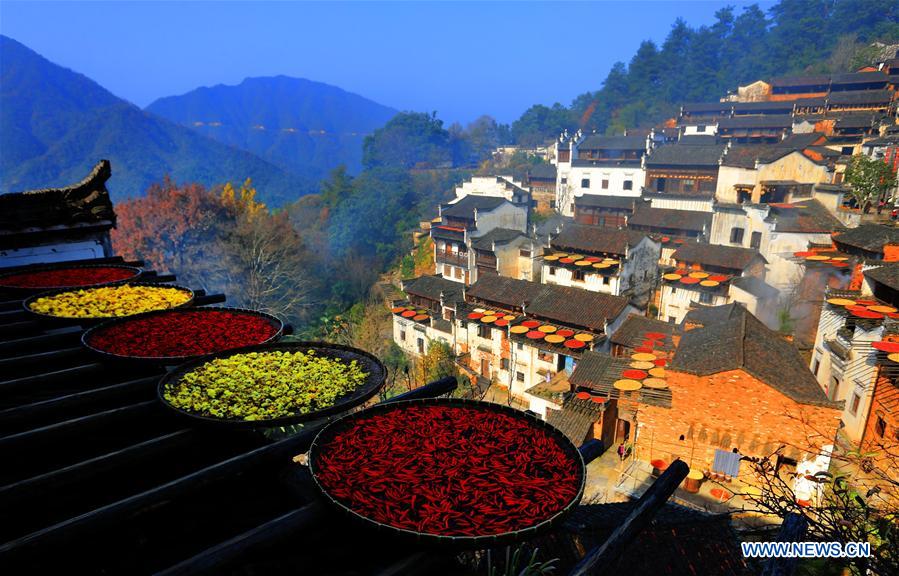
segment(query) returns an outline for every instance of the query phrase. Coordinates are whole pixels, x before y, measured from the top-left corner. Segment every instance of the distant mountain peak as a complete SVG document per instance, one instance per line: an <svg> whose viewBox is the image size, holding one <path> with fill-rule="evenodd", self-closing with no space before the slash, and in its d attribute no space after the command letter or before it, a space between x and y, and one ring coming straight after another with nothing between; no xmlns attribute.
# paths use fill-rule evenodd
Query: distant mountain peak
<svg viewBox="0 0 899 576"><path fill-rule="evenodd" d="M286 171L246 151L220 143L145 111L115 96L87 77L57 65L9 37L0 36L0 144L0 192L65 185L80 178L85 169L101 158L108 158L115 168L108 187L116 198L139 195L153 182L159 182L167 175L180 182L195 182L212 185L252 178L263 200L278 205L316 189L315 182Z"/></svg>
<svg viewBox="0 0 899 576"><path fill-rule="evenodd" d="M149 105L146 110L226 144L254 153L286 170L317 180L326 177L330 170L340 164L346 165L352 173L361 170L362 142L365 136L383 125L396 114L395 110L331 85L302 78L279 75L249 77L234 85L221 84L199 88L178 96L160 98Z"/></svg>

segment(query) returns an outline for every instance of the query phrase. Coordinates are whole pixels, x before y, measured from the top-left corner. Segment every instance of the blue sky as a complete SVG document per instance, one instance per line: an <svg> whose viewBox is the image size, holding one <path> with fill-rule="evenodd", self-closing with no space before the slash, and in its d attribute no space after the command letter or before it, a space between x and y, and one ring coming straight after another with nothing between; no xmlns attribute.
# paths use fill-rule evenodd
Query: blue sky
<svg viewBox="0 0 899 576"><path fill-rule="evenodd" d="M437 3L433 2L20 2L0 1L0 32L18 40L54 62L87 75L117 95L144 107L158 97L184 93L198 86L239 83L244 77L282 74L329 83L401 110L435 111L447 122L468 122L484 112L506 123L515 119L531 104L569 103L578 94L598 88L614 61L629 59L644 38L661 43L677 16L695 26L713 22L715 10L726 5L745 6L748 2L690 1ZM773 2L759 2L766 11Z"/></svg>

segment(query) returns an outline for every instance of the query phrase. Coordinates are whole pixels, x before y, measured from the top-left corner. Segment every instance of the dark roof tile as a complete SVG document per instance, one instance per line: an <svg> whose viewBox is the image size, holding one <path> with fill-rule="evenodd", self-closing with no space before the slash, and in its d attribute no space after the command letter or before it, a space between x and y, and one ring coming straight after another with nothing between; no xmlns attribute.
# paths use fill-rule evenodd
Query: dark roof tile
<svg viewBox="0 0 899 576"><path fill-rule="evenodd" d="M864 224L854 228L852 228L834 235L834 242L839 246L840 244L870 252L883 253L883 249L885 245L899 245L899 228L893 226L889 226L877 224Z"/></svg>
<svg viewBox="0 0 899 576"><path fill-rule="evenodd" d="M443 206L441 215L456 218L474 219L474 211L492 211L502 204L509 202L504 198L491 196L469 195L454 203Z"/></svg>
<svg viewBox="0 0 899 576"><path fill-rule="evenodd" d="M494 243L499 244L504 244L513 240L519 237L527 237L524 233L518 230L502 228L495 228L485 234L472 240L472 247L479 250L493 251Z"/></svg>
<svg viewBox="0 0 899 576"><path fill-rule="evenodd" d="M637 314L631 314L625 320L610 337L611 343L616 344L630 348L638 347L645 339L644 334L648 332L657 332L665 334L669 337L678 331L678 326L675 324L656 319L650 318Z"/></svg>
<svg viewBox="0 0 899 576"><path fill-rule="evenodd" d="M796 348L777 333L769 329L753 315L739 305L729 305L725 321L707 323L703 327L690 329L684 333L670 365L671 370L703 376L707 376L731 370L743 370L798 403L832 407L836 408L842 405L828 399Z"/></svg>
<svg viewBox="0 0 899 576"><path fill-rule="evenodd" d="M626 254L628 246L635 246L647 236L643 233L627 229L615 229L596 226L576 224L569 224L563 228L560 234L553 239L551 243L554 248L562 250L572 250L580 252L603 253L622 255Z"/></svg>
<svg viewBox="0 0 899 576"><path fill-rule="evenodd" d="M111 167L108 160L101 160L93 169L89 175L79 183L67 187L35 190L0 195L0 236L19 234L25 232L37 232L48 229L96 226L111 228L115 223L116 218L108 191L105 184L111 175Z"/></svg>
<svg viewBox="0 0 899 576"><path fill-rule="evenodd" d="M526 314L532 316L574 327L578 327L595 332L604 332L606 323L619 316L628 306L628 298L579 289L549 284L542 284L495 275L482 277L466 291L467 299L490 302L508 309L520 309L524 304Z"/></svg>
<svg viewBox="0 0 899 576"><path fill-rule="evenodd" d="M461 299L464 286L460 283L449 280L441 276L423 276L403 281L402 284L403 291L408 294L418 296L432 300L439 301L442 292L445 304L451 304Z"/></svg>
<svg viewBox="0 0 899 576"><path fill-rule="evenodd" d="M606 136L595 134L590 134L577 146L581 150L645 150L646 144L646 138L642 136Z"/></svg>
<svg viewBox="0 0 899 576"><path fill-rule="evenodd" d="M646 158L645 165L649 167L682 166L689 167L712 168L718 166L725 149L724 145L717 144L713 145L692 145L679 142L674 144L664 145L653 150Z"/></svg>
<svg viewBox="0 0 899 576"><path fill-rule="evenodd" d="M736 270L745 270L756 258L765 261L757 249L702 243L687 243L678 248L671 257L677 261L680 261Z"/></svg>
<svg viewBox="0 0 899 576"><path fill-rule="evenodd" d="M729 118L723 118L718 123L718 130L752 128L768 128L781 130L785 130L792 127L793 121L789 115L767 115L765 116L740 116Z"/></svg>
<svg viewBox="0 0 899 576"><path fill-rule="evenodd" d="M887 104L892 100L893 92L886 90L862 90L858 91L833 92L826 97L830 105L839 104Z"/></svg>
<svg viewBox="0 0 899 576"><path fill-rule="evenodd" d="M710 229L713 215L711 212L706 212L670 209L654 208L644 203L639 205L636 211L628 220L628 227L651 231L670 230L699 232Z"/></svg>
<svg viewBox="0 0 899 576"><path fill-rule="evenodd" d="M774 231L779 232L802 233L830 233L844 228L841 222L834 216L816 199L812 199L790 204L769 204L769 212L767 220L775 223Z"/></svg>
<svg viewBox="0 0 899 576"><path fill-rule="evenodd" d="M863 271L865 276L895 291L899 291L899 263L885 263L887 264Z"/></svg>
<svg viewBox="0 0 899 576"><path fill-rule="evenodd" d="M574 202L576 207L593 207L614 209L627 210L633 211L635 206L639 199L634 197L612 196L593 194L585 194L575 198Z"/></svg>

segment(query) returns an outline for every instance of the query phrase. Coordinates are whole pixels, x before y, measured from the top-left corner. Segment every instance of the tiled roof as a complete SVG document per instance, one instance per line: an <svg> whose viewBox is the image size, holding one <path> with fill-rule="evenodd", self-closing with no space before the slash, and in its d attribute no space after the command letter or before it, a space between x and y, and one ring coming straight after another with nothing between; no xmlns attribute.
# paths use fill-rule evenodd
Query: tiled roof
<svg viewBox="0 0 899 576"><path fill-rule="evenodd" d="M732 280L731 284L744 291L754 296L759 299L770 299L775 297L779 294L778 290L761 279L753 276L746 276L744 277L738 277Z"/></svg>
<svg viewBox="0 0 899 576"><path fill-rule="evenodd" d="M869 278L894 290L899 291L899 263L885 263L887 264L870 269L864 271L864 275Z"/></svg>
<svg viewBox="0 0 899 576"><path fill-rule="evenodd" d="M621 373L630 368L631 359L613 357L607 354L594 351L586 351L582 355L569 379L570 383L577 388L588 390L611 399L625 398L641 403L670 408L672 395L670 390L662 389L642 388L636 391L623 392L614 387L614 382L622 378Z"/></svg>
<svg viewBox="0 0 899 576"><path fill-rule="evenodd" d="M677 144L691 146L713 146L718 144L717 138L715 135L705 134L693 134L689 135L680 135Z"/></svg>
<svg viewBox="0 0 899 576"><path fill-rule="evenodd" d="M592 207L616 209L627 209L633 211L635 206L639 199L634 197L613 196L593 194L585 194L575 198L574 202L576 207Z"/></svg>
<svg viewBox="0 0 899 576"><path fill-rule="evenodd" d="M476 299L505 305L511 308L520 308L522 304L531 302L543 289L543 285L533 282L495 275L480 276L478 280L466 290L467 299Z"/></svg>
<svg viewBox="0 0 899 576"><path fill-rule="evenodd" d="M527 237L524 233L518 230L502 228L495 228L485 234L472 240L472 247L479 250L493 251L493 243L499 244L503 244L520 237Z"/></svg>
<svg viewBox="0 0 899 576"><path fill-rule="evenodd" d="M763 102L735 102L731 105L735 113L740 112L770 112L788 114L793 110L794 105L793 101L767 101Z"/></svg>
<svg viewBox="0 0 899 576"><path fill-rule="evenodd" d="M760 128L787 129L792 127L793 121L789 115L766 115L764 116L740 116L720 119L718 125L719 131L725 129Z"/></svg>
<svg viewBox="0 0 899 576"><path fill-rule="evenodd" d="M823 142L824 138L823 134L815 132L811 132L809 133L801 133L791 134L778 143L779 146L792 148L798 150Z"/></svg>
<svg viewBox="0 0 899 576"><path fill-rule="evenodd" d="M573 218L554 213L547 218L538 224L537 224L534 232L538 238L542 240L548 237L554 235L565 226L573 222Z"/></svg>
<svg viewBox="0 0 899 576"><path fill-rule="evenodd" d="M557 167L552 164L544 163L542 164L534 165L528 169L528 174L529 178L546 179L550 179L555 180L557 175Z"/></svg>
<svg viewBox="0 0 899 576"><path fill-rule="evenodd" d="M888 90L861 90L857 91L835 92L828 95L827 99L829 104L885 104L890 102L892 98L892 92Z"/></svg>
<svg viewBox="0 0 899 576"><path fill-rule="evenodd" d="M460 283L446 279L441 276L422 276L417 278L403 281L402 284L403 291L408 294L422 297L438 301L442 292L445 304L450 304L461 299L464 286Z"/></svg>
<svg viewBox="0 0 899 576"><path fill-rule="evenodd" d="M665 334L669 336L678 331L678 325L647 317L637 314L630 314L619 327L610 337L610 343L632 348L638 347L643 340L645 340L644 334L648 332L657 332Z"/></svg>
<svg viewBox="0 0 899 576"><path fill-rule="evenodd" d="M682 246L676 250L672 256L676 261L680 261L736 270L744 270L757 258L764 260L757 249L727 246L703 243L689 243Z"/></svg>
<svg viewBox="0 0 899 576"><path fill-rule="evenodd" d="M646 138L641 136L606 136L595 134L590 134L577 146L581 150L644 150L646 146Z"/></svg>
<svg viewBox="0 0 899 576"><path fill-rule="evenodd" d="M884 115L876 113L862 113L860 114L847 114L838 117L835 124L835 128L866 128L875 126L880 120L884 118Z"/></svg>
<svg viewBox="0 0 899 576"><path fill-rule="evenodd" d="M745 311L742 305L735 303L731 303L720 306L706 306L698 305L687 312L683 322L684 325L690 324L704 326L730 321L740 317Z"/></svg>
<svg viewBox="0 0 899 576"><path fill-rule="evenodd" d="M885 245L899 245L899 228L892 226L888 226L877 224L864 224L854 228L849 229L834 236L834 240L838 245L841 244L871 252L882 253Z"/></svg>
<svg viewBox="0 0 899 576"><path fill-rule="evenodd" d="M883 72L877 71L870 72L862 72L835 74L831 77L831 84L843 84L872 83L886 83L887 77Z"/></svg>
<svg viewBox="0 0 899 576"><path fill-rule="evenodd" d="M577 446L583 444L588 432L603 412L603 405L595 403L590 400L578 400L572 394L565 401L561 410L547 409L546 422L557 428Z"/></svg>
<svg viewBox="0 0 899 576"><path fill-rule="evenodd" d="M743 370L798 403L834 407L839 406L827 398L796 348L777 333L769 329L753 315L740 306L730 306L725 321L709 323L700 328L695 328L684 333L670 365L671 370L703 376L734 370Z"/></svg>
<svg viewBox="0 0 899 576"><path fill-rule="evenodd" d="M599 332L604 332L606 323L618 317L628 307L628 299L624 297L557 285L548 284L543 286L543 290L531 301L525 312L530 315L576 327L581 327Z"/></svg>
<svg viewBox="0 0 899 576"><path fill-rule="evenodd" d="M768 83L773 87L813 86L827 86L830 82L830 77L827 75L809 75L805 76L794 76L773 78Z"/></svg>
<svg viewBox="0 0 899 576"><path fill-rule="evenodd" d="M664 145L652 151L646 159L645 163L647 167L679 166L690 167L701 167L708 168L717 167L725 149L724 145L690 145L679 142L675 144Z"/></svg>
<svg viewBox="0 0 899 576"><path fill-rule="evenodd" d="M111 175L110 161L101 160L86 178L74 185L62 188L44 189L4 194L0 195L0 236L55 229L63 229L85 227L98 227L111 228L115 223L116 218L108 191L105 184Z"/></svg>
<svg viewBox="0 0 899 576"><path fill-rule="evenodd" d="M713 213L705 212L670 209L654 208L644 203L639 205L636 211L628 220L628 227L640 227L656 229L696 231L710 230Z"/></svg>
<svg viewBox="0 0 899 576"><path fill-rule="evenodd" d="M511 309L519 309L524 303L526 314L552 322L558 322L567 326L579 327L596 332L603 332L607 322L616 318L624 311L628 304L628 298L551 284L543 284L494 275L480 277L477 282L467 289L466 295L469 300L475 299L495 303Z"/></svg>
<svg viewBox="0 0 899 576"><path fill-rule="evenodd" d="M647 236L642 233L627 229L616 229L580 224L568 224L551 243L554 248L562 250L571 250L595 253L602 253L622 255L626 254L628 246L635 246Z"/></svg>
<svg viewBox="0 0 899 576"><path fill-rule="evenodd" d="M630 576L662 576L685 575L720 576L747 576L758 573L755 567L748 564L742 553L740 543L727 515L713 515L693 510L668 502L656 514L651 524L630 543L626 552L607 568L609 574L626 574ZM634 502L579 505L564 524L565 528L577 534L579 546L589 549L602 543L616 530L633 510Z"/></svg>
<svg viewBox="0 0 899 576"><path fill-rule="evenodd" d="M474 211L489 211L493 210L502 204L508 202L505 198L500 197L473 195L469 195L452 204L446 205L442 208L442 215L458 218L474 219Z"/></svg>
<svg viewBox="0 0 899 576"><path fill-rule="evenodd" d="M790 204L769 204L769 212L767 220L775 222L775 232L803 233L827 233L843 229L842 223L834 216L816 199L811 199Z"/></svg>
<svg viewBox="0 0 899 576"><path fill-rule="evenodd" d="M728 102L709 102L707 103L688 103L682 105L682 109L685 114L706 114L710 113L715 114L728 114L732 107L732 103Z"/></svg>
<svg viewBox="0 0 899 576"><path fill-rule="evenodd" d="M722 162L723 166L737 167L750 169L754 169L756 165L756 161L763 163L770 163L796 150L794 147L782 146L779 142L778 144L763 144L733 145L727 151Z"/></svg>

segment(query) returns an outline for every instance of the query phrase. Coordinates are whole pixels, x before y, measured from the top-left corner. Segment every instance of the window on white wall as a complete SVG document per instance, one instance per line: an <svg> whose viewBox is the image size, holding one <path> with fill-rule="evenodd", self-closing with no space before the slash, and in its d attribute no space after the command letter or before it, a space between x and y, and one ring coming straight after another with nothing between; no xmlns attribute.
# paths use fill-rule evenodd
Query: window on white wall
<svg viewBox="0 0 899 576"><path fill-rule="evenodd" d="M751 236L750 247L755 249L759 249L762 237L761 232L752 232Z"/></svg>
<svg viewBox="0 0 899 576"><path fill-rule="evenodd" d="M730 235L730 243L735 244L742 244L743 239L744 235L744 229L741 227L732 227Z"/></svg>
<svg viewBox="0 0 899 576"><path fill-rule="evenodd" d="M855 416L857 413L861 398L859 394L856 391L853 395L852 400L850 404L850 413Z"/></svg>
<svg viewBox="0 0 899 576"><path fill-rule="evenodd" d="M633 181L631 180L625 180L623 183L623 189L626 190L632 190L633 188Z"/></svg>
<svg viewBox="0 0 899 576"><path fill-rule="evenodd" d="M581 181L581 188L590 188L590 179L588 178L583 178Z"/></svg>
<svg viewBox="0 0 899 576"><path fill-rule="evenodd" d="M601 188L604 189L608 189L609 187L609 180L607 179L603 179L601 182Z"/></svg>

